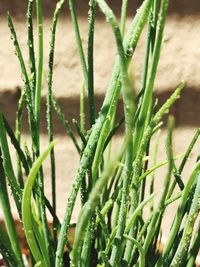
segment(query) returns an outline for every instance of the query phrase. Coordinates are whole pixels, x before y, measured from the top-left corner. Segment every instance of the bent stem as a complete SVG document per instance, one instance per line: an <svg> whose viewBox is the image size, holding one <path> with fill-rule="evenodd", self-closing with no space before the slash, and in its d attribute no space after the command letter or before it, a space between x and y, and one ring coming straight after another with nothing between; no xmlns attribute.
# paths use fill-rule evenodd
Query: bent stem
<svg viewBox="0 0 200 267"><path fill-rule="evenodd" d="M38 158L30 171L28 179L24 189L22 203L22 220L26 237L30 248L36 262L37 263L41 262L41 265L46 267L50 267L49 256L48 252L47 252L49 248L44 245L43 238L40 233L38 228L34 211L31 198L33 188L37 175L38 172L43 162L48 155L55 144L55 141L54 141L50 143L48 147Z"/></svg>

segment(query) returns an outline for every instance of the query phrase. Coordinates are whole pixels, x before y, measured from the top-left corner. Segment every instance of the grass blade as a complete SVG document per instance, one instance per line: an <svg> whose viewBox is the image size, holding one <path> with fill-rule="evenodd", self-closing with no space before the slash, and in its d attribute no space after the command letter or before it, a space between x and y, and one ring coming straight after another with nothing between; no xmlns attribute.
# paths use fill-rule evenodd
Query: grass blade
<svg viewBox="0 0 200 267"><path fill-rule="evenodd" d="M35 53L34 44L33 25L33 18L32 20L33 14L33 8L34 0L29 0L28 3L27 17L28 31L28 41L29 59L29 65L31 76L30 82L31 92L32 102L34 106L35 101L34 97L36 88L36 66Z"/></svg>
<svg viewBox="0 0 200 267"><path fill-rule="evenodd" d="M199 200L200 196L200 175L198 175L198 178L194 196L186 222L184 229L183 235L180 242L177 250L173 259L172 264L171 262L171 267L176 267L180 266L184 264L184 261L188 252L189 246L192 239L192 236L195 222L200 211L200 204Z"/></svg>
<svg viewBox="0 0 200 267"><path fill-rule="evenodd" d="M76 41L80 58L83 73L85 85L87 88L88 84L88 72L85 57L83 48L80 34L80 30L79 29L77 17L75 7L74 0L69 0L69 7L71 15L74 28L75 32Z"/></svg>
<svg viewBox="0 0 200 267"><path fill-rule="evenodd" d="M20 187L15 176L13 168L10 154L8 145L7 140L5 129L3 121L3 116L4 115L0 114L0 143L2 154L3 162L3 166L5 171L6 177L7 175L9 185L10 185L15 202L20 218L21 216L21 206L22 192Z"/></svg>
<svg viewBox="0 0 200 267"><path fill-rule="evenodd" d="M89 114L90 128L95 122L95 117L96 117L95 113L95 109L94 90L94 60L93 56L94 50L94 29L95 25L96 9L96 1L94 0L90 0L89 3L89 24L88 43L88 88L88 100Z"/></svg>
<svg viewBox="0 0 200 267"><path fill-rule="evenodd" d="M84 133L86 132L86 128L85 123L86 125L85 110L85 88L84 84L83 84L80 91L80 127L82 132Z"/></svg>
<svg viewBox="0 0 200 267"><path fill-rule="evenodd" d="M14 221L12 216L8 194L7 190L6 181L3 164L2 157L1 159L2 154L0 149L0 189L1 187L0 194L0 202L5 221L6 228L8 233L11 244L12 250L10 251L9 247L5 245L5 244L2 231L0 231L0 236L1 234L2 238L0 238L0 247L3 251L3 253L8 253L8 258L6 255L5 259L7 259L7 257L10 262L17 261L17 265L15 266L24 267L23 261L22 258L21 251L17 234ZM14 256L12 255L12 251L13 249Z"/></svg>
<svg viewBox="0 0 200 267"><path fill-rule="evenodd" d="M42 6L42 2L41 0L37 0L36 3L37 14L37 18L38 38L38 55L37 62L38 60L37 73L36 85L35 96L35 117L37 129L36 128L37 134L37 146L39 146L39 141L40 123L40 119L41 99L42 82L43 70L43 25Z"/></svg>
<svg viewBox="0 0 200 267"><path fill-rule="evenodd" d="M199 221L199 225L196 232L194 240L191 246L190 250L188 254L188 262L186 267L193 267L195 263L195 261L199 252L200 236L200 223Z"/></svg>
<svg viewBox="0 0 200 267"><path fill-rule="evenodd" d="M131 229L133 226L137 218L137 217L141 212L141 211L145 206L146 205L155 197L157 193L155 192L150 195L150 196L143 200L143 203L142 201L134 212L130 217L129 221L127 222L126 227L124 232L126 233L124 234L128 234Z"/></svg>
<svg viewBox="0 0 200 267"><path fill-rule="evenodd" d="M129 241L133 242L134 245L138 248L140 255L139 263L139 267L145 267L145 254L143 248L139 242L135 239L127 235L124 235L124 238L128 239Z"/></svg>
<svg viewBox="0 0 200 267"><path fill-rule="evenodd" d="M29 168L27 160L25 155L21 148L19 143L13 131L5 117L6 116L3 116L3 120L5 128L16 151L20 161L22 164L24 168L25 172L25 173L28 177L29 172Z"/></svg>
<svg viewBox="0 0 200 267"><path fill-rule="evenodd" d="M5 261L8 267L14 267L19 266L14 254L12 250L10 242L7 240L8 238L4 232L1 226L0 227L0 253Z"/></svg>
<svg viewBox="0 0 200 267"><path fill-rule="evenodd" d="M81 150L73 133L70 126L68 121L66 119L64 114L61 109L61 108L58 102L55 98L56 97L52 96L52 100L53 106L60 120L63 124L67 133L68 135L69 133L69 135L72 140L72 141L74 144L79 154L80 154Z"/></svg>
<svg viewBox="0 0 200 267"><path fill-rule="evenodd" d="M128 0L123 0L122 5L121 12L121 16L120 27L121 33L122 39L125 33L126 22L127 12Z"/></svg>
<svg viewBox="0 0 200 267"><path fill-rule="evenodd" d="M49 60L48 75L48 79L47 81L48 85L47 106L47 124L49 139L49 143L53 142L54 136L53 131L52 110L52 89L53 69L54 61L55 41L56 31L58 16L61 9L64 3L64 0L60 0L57 4L54 13L52 21L51 38L50 45ZM50 156L51 176L52 198L52 207L55 214L56 214L56 171L55 158L54 147L50 152ZM55 246L56 246L57 240L57 234L55 216L53 218L53 233Z"/></svg>
<svg viewBox="0 0 200 267"><path fill-rule="evenodd" d="M35 259L36 263L41 262L41 265L46 267L50 266L49 259L50 258L43 258L43 257L46 253L41 254L41 250L42 251L46 249L48 251L47 247L43 246L43 244L38 244L38 240L35 238L41 234L37 233L38 230L37 227L34 227L34 219L32 211L31 196L32 191L36 176L42 164L42 163L48 155L53 147L55 143L56 142L51 142L48 147L39 157L34 164L29 174L29 176L24 190L22 204L22 220L24 227L24 229L28 244Z"/></svg>
<svg viewBox="0 0 200 267"><path fill-rule="evenodd" d="M87 143L87 141L85 137L84 134L81 129L81 128L78 123L76 119L72 119L72 123L73 123L76 129L76 131L82 142L83 149L86 145Z"/></svg>

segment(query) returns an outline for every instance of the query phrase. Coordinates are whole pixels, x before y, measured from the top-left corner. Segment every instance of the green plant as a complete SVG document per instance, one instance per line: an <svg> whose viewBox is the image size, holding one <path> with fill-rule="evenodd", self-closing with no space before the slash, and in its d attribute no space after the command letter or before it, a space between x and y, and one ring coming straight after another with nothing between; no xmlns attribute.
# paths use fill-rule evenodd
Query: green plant
<svg viewBox="0 0 200 267"><path fill-rule="evenodd" d="M153 97L153 92L161 48L169 0L144 0L126 33L126 13L128 1L122 0L121 19L119 24L112 10L104 0L89 0L89 11L88 50L86 57L81 39L74 0L68 1L84 78L80 94L80 122L73 121L81 141L80 146L78 138L74 133L53 93L53 74L57 19L60 11L64 4L64 0L58 1L52 20L48 75L47 116L49 147L41 154L40 147L41 94L43 69L43 31L42 0L36 0L36 6L38 33L38 54L35 53L32 18L34 1L29 0L27 13L28 31L29 66L25 64L11 16L8 13L8 24L19 61L24 85L18 107L15 133L11 128L4 115L0 113L0 199L7 231L0 228L0 252L8 266L24 266L22 255L10 207L7 189L7 183L10 186L25 234L30 252L32 266L50 267L79 266L189 266L194 266L199 247L200 230L198 225L195 233L193 229L200 210L200 164L199 159L185 185L181 175L188 158L200 134L198 129L178 168L176 162L177 157L173 155L172 136L175 120L169 116L167 127L168 133L166 144L167 161L157 163L157 142L154 155L149 154L149 148L153 135L160 132L163 116L179 97L184 86L182 81L166 102L158 109ZM60 222L56 214L56 186L54 140L54 133L52 115L54 109L80 155L80 163L67 204L64 220ZM100 111L97 116L95 108L94 69L94 33L97 7L101 10L112 28L118 52L111 79ZM134 84L129 73L129 66L142 32L147 24L146 47L140 93L134 91ZM177 213L173 221L169 236L163 251L159 250L162 232L161 224L167 208L175 201L179 204ZM81 196L82 208L77 222L73 246L69 242L67 235L70 227L71 217L78 192ZM45 197L44 186L43 161L50 154L52 195L52 203ZM32 149L24 148L21 140L22 112L27 107ZM107 152L116 132L123 122L125 127L119 154L113 158ZM154 171L164 165L168 166L162 192L154 192ZM8 135L17 153L17 172L14 171L7 140ZM116 108L121 93L124 105L124 117L120 122L116 121ZM87 91L89 116L89 130L85 125L85 91ZM53 228L49 228L46 212L47 208L52 216ZM145 220L142 211L150 204L149 218ZM70 257L70 265L64 259L65 246ZM153 167L148 167L149 158L153 158ZM150 188L146 185L146 179L151 179ZM176 184L179 189L178 194L174 191ZM156 206L154 198L159 197ZM38 64L36 68L36 57Z"/></svg>

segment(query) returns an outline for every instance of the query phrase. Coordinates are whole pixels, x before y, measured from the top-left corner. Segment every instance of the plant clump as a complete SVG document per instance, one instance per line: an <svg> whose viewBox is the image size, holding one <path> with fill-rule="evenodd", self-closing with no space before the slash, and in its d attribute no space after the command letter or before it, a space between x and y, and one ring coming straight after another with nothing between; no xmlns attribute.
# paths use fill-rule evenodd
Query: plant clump
<svg viewBox="0 0 200 267"><path fill-rule="evenodd" d="M24 231L29 252L29 266L54 267L84 267L88 266L109 267L125 266L154 267L168 266L175 267L182 266L191 267L195 265L200 243L200 224L197 224L200 207L200 166L199 157L189 177L183 183L182 172L200 133L198 129L188 148L181 157L180 166L176 161L177 157L173 152L172 138L174 126L174 118L169 115L167 124L166 153L167 161L157 162L157 152L163 117L180 96L184 86L182 81L162 106L158 108L157 102L153 96L154 87L163 39L169 0L144 0L129 26L126 27L128 0L122 1L120 22L105 0L88 0L89 13L87 53L85 53L80 33L75 1L67 0L74 29L83 75L83 86L80 90L80 122L74 121L78 135L74 132L53 92L53 84L54 58L57 22L60 11L65 7L65 0L58 1L52 19L48 68L47 125L49 144L45 151L40 150L41 99L43 70L43 25L42 0L29 0L27 14L29 63L26 65L11 15L8 13L8 25L19 62L24 85L18 105L15 132L10 126L4 114L0 113L0 200L6 228L0 227L0 252L8 267L26 267L10 206L7 185L10 187ZM54 136L53 113L57 114L80 157L80 161L67 203L63 220L57 216L55 143ZM94 35L97 9L103 13L113 32L115 38L117 53L109 85L106 91L101 110L97 113L95 99L94 70ZM144 57L141 87L138 93L135 89L133 80L128 69L143 31L146 31L146 47ZM165 244L161 251L162 224L166 211L173 202L177 202L177 212L171 222L171 228ZM43 161L50 156L52 199L45 197ZM73 244L69 240L72 213L79 193L81 197L81 210L76 224ZM21 141L24 108L28 110L28 120L31 139L31 149ZM155 182L154 172L165 164L166 174L162 182L162 191L156 191L154 186ZM111 151L112 142L120 126L122 129L121 146L114 156ZM33 16L34 5L36 6L38 42L36 50L34 41ZM116 116L117 104L122 95L125 116L119 120ZM16 152L17 171L14 169L8 144L8 136ZM154 153L149 150L152 138L157 135L157 140ZM85 126L86 110L88 110L89 128ZM47 209L51 215L53 227L48 223ZM148 210L148 217L144 217L144 210ZM149 160L154 159L151 167ZM88 109L84 109L87 102Z"/></svg>

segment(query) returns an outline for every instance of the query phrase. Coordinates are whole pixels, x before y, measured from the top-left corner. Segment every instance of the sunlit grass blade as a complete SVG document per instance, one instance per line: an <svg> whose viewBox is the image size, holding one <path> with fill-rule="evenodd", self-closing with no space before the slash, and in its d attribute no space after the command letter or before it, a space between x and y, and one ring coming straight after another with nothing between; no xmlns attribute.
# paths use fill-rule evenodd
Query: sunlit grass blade
<svg viewBox="0 0 200 267"><path fill-rule="evenodd" d="M124 235L124 238L128 239L129 241L133 242L134 245L138 248L140 255L139 263L139 267L145 267L145 253L143 248L139 242L135 239L127 235Z"/></svg>
<svg viewBox="0 0 200 267"><path fill-rule="evenodd" d="M88 42L88 59L87 57L88 65L88 86L87 84L88 90L88 100L89 114L90 128L95 122L95 117L96 117L95 113L95 109L94 90L94 56L93 58L94 50L94 30L95 26L96 10L96 1L94 0L90 0L89 3L89 23Z"/></svg>
<svg viewBox="0 0 200 267"><path fill-rule="evenodd" d="M130 219L127 222L126 227L124 232L126 233L124 234L128 234L131 229L133 226L137 218L137 217L141 212L144 207L157 195L157 192L155 192L153 193L141 202L137 208L134 212L134 213L130 215Z"/></svg>
<svg viewBox="0 0 200 267"><path fill-rule="evenodd" d="M158 152L159 143L161 132L161 130L159 129L156 136L156 140L153 157L153 166L155 166L157 162ZM154 186L155 176L155 172L153 172L152 176L151 174L150 183L150 193L151 195L154 191ZM153 208L153 202L151 202L151 211Z"/></svg>
<svg viewBox="0 0 200 267"><path fill-rule="evenodd" d="M37 128L36 129L37 137L36 135L36 140L38 148L39 148L39 143L40 123L40 119L41 113L40 115L41 105L41 93L42 87L43 67L43 24L42 5L42 0L38 0L36 1L37 19L38 39L38 47L37 64L37 68L36 87L34 96L35 98L34 108L35 112L35 119Z"/></svg>
<svg viewBox="0 0 200 267"><path fill-rule="evenodd" d="M16 115L15 130L15 135L18 143L21 145L21 141L22 123L22 117L23 111L25 107L26 101L25 90L23 90L22 92L21 90L21 95L19 100L18 103L18 107ZM19 157L18 153L16 153L17 172L17 176L19 183L22 189L24 187L24 183L22 171L22 166L21 161Z"/></svg>
<svg viewBox="0 0 200 267"><path fill-rule="evenodd" d="M123 0L122 3L121 11L120 26L121 33L122 37L124 36L125 32L126 22L127 14L128 0Z"/></svg>
<svg viewBox="0 0 200 267"><path fill-rule="evenodd" d="M85 133L86 131L86 121L85 106L85 100L86 96L85 93L85 88L84 83L81 87L80 92L80 127L82 132Z"/></svg>
<svg viewBox="0 0 200 267"><path fill-rule="evenodd" d="M61 9L64 3L64 0L62 0L57 3L52 20L51 38L50 45L49 57L48 78L47 82L48 84L47 105L47 124L49 139L49 143L53 141L54 137L53 131L52 110L52 88L53 72L54 60L55 44L56 32L58 16ZM51 176L52 198L52 207L54 211L55 215L56 213L56 169L55 158L54 147L50 152L50 156ZM57 231L55 226L56 222L53 216L53 226L54 242L56 247L57 237Z"/></svg>
<svg viewBox="0 0 200 267"><path fill-rule="evenodd" d="M153 167L149 169L145 172L139 177L139 181L141 181L147 177L148 175L152 173L159 168L166 165L168 163L167 159L166 161L163 161L153 166Z"/></svg>
<svg viewBox="0 0 200 267"><path fill-rule="evenodd" d="M49 259L50 258L43 258L43 257L46 253L41 254L41 251L45 250L48 251L48 247L40 247L44 245L45 244L38 244L37 236L40 236L40 233L35 233L35 231L39 231L36 226L34 228L33 221L34 219L32 211L32 202L31 197L34 184L36 177L37 174L42 164L42 163L49 154L55 143L56 142L51 142L48 147L39 157L34 164L29 174L28 180L27 180L23 194L22 207L22 220L26 237L27 237L27 241L28 243L32 253L35 259L36 263L41 262L42 266L46 267L50 266Z"/></svg>

